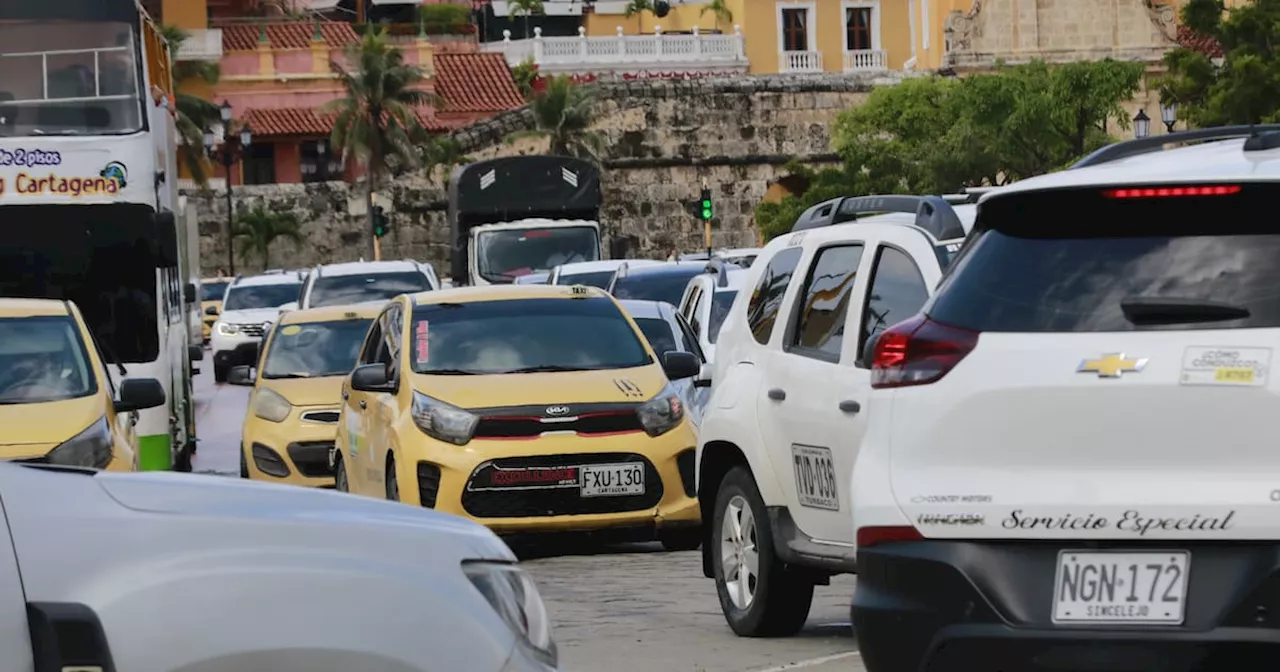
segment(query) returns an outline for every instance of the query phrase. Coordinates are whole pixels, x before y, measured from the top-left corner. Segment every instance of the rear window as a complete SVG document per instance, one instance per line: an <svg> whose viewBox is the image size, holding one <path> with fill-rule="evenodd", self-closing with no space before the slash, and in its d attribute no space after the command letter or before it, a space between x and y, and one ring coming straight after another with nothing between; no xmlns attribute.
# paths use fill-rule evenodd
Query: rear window
<svg viewBox="0 0 1280 672"><path fill-rule="evenodd" d="M992 199L979 212L977 236L945 279L927 312L940 322L980 331L1009 332L1099 332L1280 327L1280 235L1266 214L1274 208L1280 189L1271 185L1249 185L1232 195L1119 198L1105 196L1101 188L1036 193Z"/></svg>
<svg viewBox="0 0 1280 672"><path fill-rule="evenodd" d="M428 278L421 272L396 272L365 275L331 276L317 278L312 287L308 301L309 307L323 307L389 300L401 294L431 290Z"/></svg>
<svg viewBox="0 0 1280 672"><path fill-rule="evenodd" d="M675 273L671 272L630 275L618 279L614 284L613 295L619 299L659 301L678 306L691 279L705 271L701 266L687 272Z"/></svg>
<svg viewBox="0 0 1280 672"><path fill-rule="evenodd" d="M426 374L483 374L616 369L644 366L652 362L638 335L612 300L601 297L581 299L527 299L422 305L415 308L411 354L414 372Z"/></svg>
<svg viewBox="0 0 1280 672"><path fill-rule="evenodd" d="M602 289L606 289L614 274L612 270L607 271L589 272L570 274L562 274L558 276L558 285L585 285L595 287Z"/></svg>

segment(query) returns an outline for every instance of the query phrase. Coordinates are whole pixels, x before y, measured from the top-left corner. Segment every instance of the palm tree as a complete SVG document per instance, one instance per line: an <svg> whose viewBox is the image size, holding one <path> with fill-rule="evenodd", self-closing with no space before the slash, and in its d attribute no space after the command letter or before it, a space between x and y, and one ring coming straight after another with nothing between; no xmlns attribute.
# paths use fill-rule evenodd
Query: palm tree
<svg viewBox="0 0 1280 672"><path fill-rule="evenodd" d="M510 15L518 15L523 17L523 38L529 39L529 16L532 14L540 15L544 13L543 1L539 0L512 0L508 5Z"/></svg>
<svg viewBox="0 0 1280 672"><path fill-rule="evenodd" d="M268 210L261 202L252 209L237 215L234 237L239 240L240 254L244 257L251 254L259 257L262 261L264 270L270 267L270 249L273 242L281 238L292 241L297 246L304 241L299 220L294 213Z"/></svg>
<svg viewBox="0 0 1280 672"><path fill-rule="evenodd" d="M395 165L417 165L420 154L415 144L426 133L416 112L419 107L434 102L435 97L414 87L424 81L424 70L405 63L403 52L389 42L385 27L368 32L347 50L348 66L335 62L330 65L345 90L345 96L328 104L325 109L336 114L330 145L344 157L353 157L362 162L366 170L366 201L369 218L373 217L373 196L379 185L381 177Z"/></svg>
<svg viewBox="0 0 1280 672"><path fill-rule="evenodd" d="M712 13L715 20L715 29L720 30L721 23L732 25L734 18L732 12L728 7L725 0L710 0L701 9L699 13L699 18L708 12Z"/></svg>
<svg viewBox="0 0 1280 672"><path fill-rule="evenodd" d="M455 139L448 137L431 140L424 144L422 149L424 170L429 180L435 180L436 173L439 171L443 172L442 183L446 183L454 167L471 163L473 159L463 153L461 146Z"/></svg>
<svg viewBox="0 0 1280 672"><path fill-rule="evenodd" d="M590 130L595 99L591 89L575 85L567 75L559 75L548 80L545 89L535 95L529 104L535 121L535 129L510 134L506 139L508 144L527 137L547 138L549 142L549 153L598 160L604 146L604 137Z"/></svg>
<svg viewBox="0 0 1280 672"><path fill-rule="evenodd" d="M629 0L624 12L625 18L637 17L637 33L642 32L643 28L643 12L653 12L654 8L652 0Z"/></svg>
<svg viewBox="0 0 1280 672"><path fill-rule="evenodd" d="M176 127L180 142L177 151L178 159L198 185L205 188L210 173L208 161L204 153L203 129L221 122L219 107L203 98L180 91L181 83L196 80L211 84L217 83L220 75L218 63L198 60L177 60L177 54L182 43L188 38L188 34L176 26L164 26L160 32L169 45L175 87Z"/></svg>

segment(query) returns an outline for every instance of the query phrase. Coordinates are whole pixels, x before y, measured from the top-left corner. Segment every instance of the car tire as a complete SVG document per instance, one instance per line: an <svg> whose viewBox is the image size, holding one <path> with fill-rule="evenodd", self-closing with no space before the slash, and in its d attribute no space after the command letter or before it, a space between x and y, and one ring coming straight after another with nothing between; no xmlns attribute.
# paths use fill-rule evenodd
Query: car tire
<svg viewBox="0 0 1280 672"><path fill-rule="evenodd" d="M336 455L334 469L334 490L341 492L349 492L349 481L343 458L339 455Z"/></svg>
<svg viewBox="0 0 1280 672"><path fill-rule="evenodd" d="M742 465L729 471L721 483L716 495L711 540L711 553L718 597L727 623L737 635L747 637L782 637L794 635L804 626L811 606L815 583L788 571L775 552L767 511L749 470ZM726 579L726 558L735 574ZM754 577L750 572L752 549L755 557ZM740 562L734 558L745 558Z"/></svg>
<svg viewBox="0 0 1280 672"><path fill-rule="evenodd" d="M387 462L386 472L384 480L385 484L385 495L387 500L399 502L398 480L396 473L396 466L394 457L389 456Z"/></svg>
<svg viewBox="0 0 1280 672"><path fill-rule="evenodd" d="M695 527L693 528L683 528L658 531L658 538L664 549L671 552L696 550L702 545L703 535L701 528Z"/></svg>
<svg viewBox="0 0 1280 672"><path fill-rule="evenodd" d="M249 479L250 475L244 448L243 445L240 450L240 477L244 479Z"/></svg>
<svg viewBox="0 0 1280 672"><path fill-rule="evenodd" d="M214 364L214 376L215 382L220 383L226 382L230 367Z"/></svg>

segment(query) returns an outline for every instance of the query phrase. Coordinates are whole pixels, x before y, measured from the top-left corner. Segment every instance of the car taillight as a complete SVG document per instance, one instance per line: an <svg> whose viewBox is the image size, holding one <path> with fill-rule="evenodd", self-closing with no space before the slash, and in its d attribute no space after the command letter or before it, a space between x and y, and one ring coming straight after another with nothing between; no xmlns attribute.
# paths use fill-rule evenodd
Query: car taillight
<svg viewBox="0 0 1280 672"><path fill-rule="evenodd" d="M957 365L977 344L979 333L933 321L921 314L896 325L883 332L876 342L872 362L871 385L877 389L928 384L939 380Z"/></svg>
<svg viewBox="0 0 1280 672"><path fill-rule="evenodd" d="M869 526L858 528L856 535L857 547L865 548L884 543L907 541L919 541L925 538L912 526Z"/></svg>

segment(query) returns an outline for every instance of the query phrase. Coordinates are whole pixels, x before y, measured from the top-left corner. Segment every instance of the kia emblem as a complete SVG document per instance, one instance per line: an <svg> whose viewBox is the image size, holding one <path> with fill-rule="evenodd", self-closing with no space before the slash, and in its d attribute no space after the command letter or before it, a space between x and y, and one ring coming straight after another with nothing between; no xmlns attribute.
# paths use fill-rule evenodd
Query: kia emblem
<svg viewBox="0 0 1280 672"><path fill-rule="evenodd" d="M570 409L568 406L550 406L545 409L545 414L551 416L560 416L569 413Z"/></svg>

